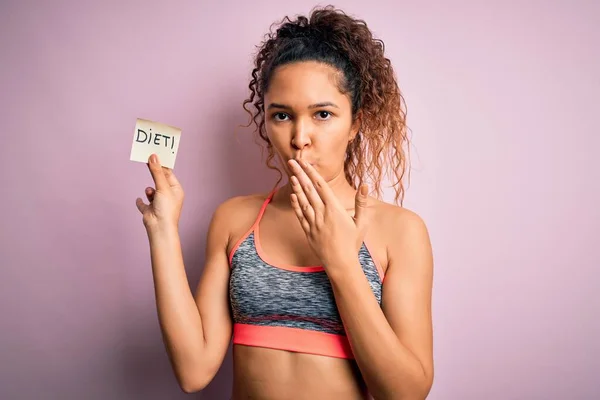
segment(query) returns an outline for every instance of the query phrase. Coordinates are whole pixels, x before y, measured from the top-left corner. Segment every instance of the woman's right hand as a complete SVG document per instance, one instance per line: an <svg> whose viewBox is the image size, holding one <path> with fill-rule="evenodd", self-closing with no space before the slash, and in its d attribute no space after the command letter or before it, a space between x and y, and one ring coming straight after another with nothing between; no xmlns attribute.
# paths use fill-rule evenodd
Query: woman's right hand
<svg viewBox="0 0 600 400"><path fill-rule="evenodd" d="M165 228L177 227L184 199L184 192L180 184L171 169L166 167L162 167L157 155L154 154L150 156L147 164L155 184L155 188L147 187L145 191L149 204L145 204L141 198L136 198L136 206L143 216L143 223L147 230Z"/></svg>

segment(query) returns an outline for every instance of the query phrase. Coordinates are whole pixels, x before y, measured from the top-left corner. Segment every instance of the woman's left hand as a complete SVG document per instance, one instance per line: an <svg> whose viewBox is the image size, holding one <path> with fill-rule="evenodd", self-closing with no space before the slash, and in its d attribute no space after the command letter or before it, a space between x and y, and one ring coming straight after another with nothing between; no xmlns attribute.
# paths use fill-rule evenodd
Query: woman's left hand
<svg viewBox="0 0 600 400"><path fill-rule="evenodd" d="M290 160L289 164L293 173L291 177L292 188L291 203L305 233L312 249L321 260L325 268L331 265L355 261L366 234L369 219L367 213L368 189L367 185L362 185L357 192L355 202L355 211L354 218L349 215L322 176L317 172L313 166L302 160Z"/></svg>

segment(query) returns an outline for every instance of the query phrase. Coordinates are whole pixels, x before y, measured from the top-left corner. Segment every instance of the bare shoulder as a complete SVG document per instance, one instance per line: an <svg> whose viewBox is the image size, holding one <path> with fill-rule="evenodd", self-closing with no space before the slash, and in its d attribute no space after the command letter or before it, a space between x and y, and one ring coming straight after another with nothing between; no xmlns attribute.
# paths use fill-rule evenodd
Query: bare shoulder
<svg viewBox="0 0 600 400"><path fill-rule="evenodd" d="M421 257L431 258L431 246L429 232L425 222L423 218L415 212L406 208L371 198L372 216L372 227L374 227L374 233L382 244L385 246L385 253L386 266L402 264L406 265L405 261L408 257L415 256L415 253L419 253Z"/></svg>
<svg viewBox="0 0 600 400"><path fill-rule="evenodd" d="M268 196L268 193L258 193L231 197L224 201L216 208L213 219L215 228L227 232L227 253L232 248L235 243L253 224L258 216L261 207Z"/></svg>
<svg viewBox="0 0 600 400"><path fill-rule="evenodd" d="M375 218L379 226L392 238L396 240L400 239L417 238L423 239L429 236L426 224L422 217L412 210L399 206L383 202L378 200L374 200Z"/></svg>
<svg viewBox="0 0 600 400"><path fill-rule="evenodd" d="M216 209L215 214L218 214L229 219L235 220L239 218L242 218L249 213L260 207L266 199L268 195L266 194L250 194L248 195L234 196L223 201Z"/></svg>

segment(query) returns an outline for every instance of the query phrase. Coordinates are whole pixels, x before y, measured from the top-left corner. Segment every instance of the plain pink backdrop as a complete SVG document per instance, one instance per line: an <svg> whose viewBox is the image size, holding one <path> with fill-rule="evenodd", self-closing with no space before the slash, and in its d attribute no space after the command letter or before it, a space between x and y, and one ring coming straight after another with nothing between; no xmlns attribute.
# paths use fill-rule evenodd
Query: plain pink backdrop
<svg viewBox="0 0 600 400"><path fill-rule="evenodd" d="M186 396L179 391L166 356L157 322L147 239L134 201L152 181L144 164L128 161L135 119L148 118L183 128L176 171L187 193L181 229L187 272L194 289L202 268L206 227L216 205L232 195L269 190L275 177L265 169L249 131L240 130L236 140L235 127L247 121L241 103L246 95L252 53L271 23L288 14L307 13L314 2L156 1L11 1L0 3L0 178L2 217L0 221L0 399L227 399L230 393L231 365L230 355L213 383L203 393ZM419 213L429 225L435 253L434 315L436 376L431 400L600 399L599 246L600 167L598 162L600 101L600 3L593 1L438 1L339 1L336 5L366 20L379 38L384 40L406 99L412 136L412 179L405 205Z"/></svg>

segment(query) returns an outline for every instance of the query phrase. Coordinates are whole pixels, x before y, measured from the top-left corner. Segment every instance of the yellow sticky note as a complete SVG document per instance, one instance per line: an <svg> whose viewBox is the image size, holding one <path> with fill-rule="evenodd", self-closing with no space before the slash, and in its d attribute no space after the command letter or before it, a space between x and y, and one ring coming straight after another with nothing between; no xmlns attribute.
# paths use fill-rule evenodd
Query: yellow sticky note
<svg viewBox="0 0 600 400"><path fill-rule="evenodd" d="M140 162L147 163L151 154L157 154L162 166L170 168L174 168L181 135L181 130L175 127L153 121L137 118L136 123L131 151L130 160Z"/></svg>

